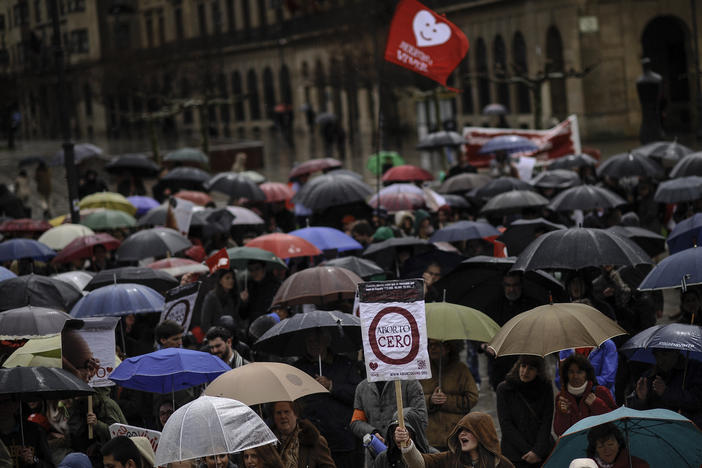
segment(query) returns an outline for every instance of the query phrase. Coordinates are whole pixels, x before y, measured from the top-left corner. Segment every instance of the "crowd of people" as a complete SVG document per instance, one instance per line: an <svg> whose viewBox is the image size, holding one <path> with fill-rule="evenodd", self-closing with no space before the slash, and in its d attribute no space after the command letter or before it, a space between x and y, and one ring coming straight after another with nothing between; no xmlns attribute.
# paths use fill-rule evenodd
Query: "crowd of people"
<svg viewBox="0 0 702 468"><path fill-rule="evenodd" d="M280 442L233 454L218 454L172 466L274 468L321 467L538 467L544 463L555 446L555 439L585 417L604 414L624 405L637 409L666 408L683 414L698 425L702 423L702 368L675 350L655 350L653 365L628 361L617 349L627 337L617 337L596 348L580 348L561 352L554 375L549 358L528 355L499 357L484 343L430 340L428 346L433 378L421 381L401 381L404 426L399 424L393 382L368 382L360 355L335 353L329 334L311 331L305 339L306 354L290 359L259 352L253 344L266 327L309 309L307 305L290 307L272 303L276 292L288 275L337 256L335 251L313 259L291 259L286 268L250 260L245 269L221 269L209 274L183 274L180 283L202 282L190 329L172 321L157 322L157 313L122 316L125 339L117 338L117 354L124 358L174 346L214 353L233 369L254 361L279 360L292 364L316 379L329 392L308 396L293 402L272 402L260 411ZM199 396L200 387L164 396L115 387L96 388L90 409L85 397L64 400L27 402L0 396L0 466L43 467L143 467L153 465L153 455L139 438L110 437L109 426L116 422L160 431L177 408ZM190 238L210 255L223 247L234 247L262 233L286 231L325 219L367 248L392 238L413 237L429 241L433 233L457 221L480 219L483 201L466 196L465 203L391 212L383 208L365 211L337 209L323 217L279 203L247 202L247 206L264 218L266 224L210 238ZM595 183L620 194L628 204L617 208L574 213L531 208L507 215L489 215L484 221L507 229L517 219L541 218L561 224L606 228L619 225L636 225L658 233L701 209L698 203L683 204L672 210L652 200L653 180L641 179L635 187L622 185L612 178L597 179L591 166L576 168L584 182ZM619 323L631 336L665 319L661 294L637 292L636 276L624 267L602 266L597 270L562 273L566 294L571 301L588 304ZM426 302L442 301L445 293L436 288L437 282L451 272L442 255L424 255L418 272L412 247L398 247L390 263L379 262L385 273L373 279L422 275ZM627 442L614 424L592 428L586 453L573 454L574 466L629 467ZM486 299L492 305L483 311L499 325L540 304L524 293L522 273L505 273L500 294ZM4 265L16 273L55 273L63 270L86 269L94 271L121 266L111 251L96 247L91 258L65 265L33 263L28 271L20 259ZM478 255L501 256L511 253L492 238L453 242L447 249L461 260ZM702 324L700 291L691 286L682 293L680 312L671 320ZM496 393L496 421L487 413L473 411L483 390ZM323 307L352 313L352 301L343 299ZM452 177L476 171L464 160L448 173ZM86 175L83 187L106 188L93 171ZM488 380L482 381L477 362L487 360ZM5 343L3 361L19 344ZM15 188L23 200L30 196L22 183ZM643 459L632 456L634 467L649 466ZM559 190L536 188L551 199ZM518 175L511 167L497 175ZM361 256L361 249L343 254Z"/></svg>

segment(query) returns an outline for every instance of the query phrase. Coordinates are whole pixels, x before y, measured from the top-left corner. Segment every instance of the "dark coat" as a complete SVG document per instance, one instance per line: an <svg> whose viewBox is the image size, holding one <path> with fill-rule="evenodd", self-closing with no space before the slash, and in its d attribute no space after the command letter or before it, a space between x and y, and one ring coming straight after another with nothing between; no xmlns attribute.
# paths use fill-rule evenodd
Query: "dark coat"
<svg viewBox="0 0 702 468"><path fill-rule="evenodd" d="M240 301L238 292L236 286L231 294L226 293L219 287L215 286L215 288L207 293L203 302L201 310L200 323L201 330L206 333L211 326L215 325L218 319L224 315L230 315L236 320L237 324L241 323L239 312Z"/></svg>
<svg viewBox="0 0 702 468"><path fill-rule="evenodd" d="M299 443L297 468L321 468L326 467L331 468L335 468L334 460L331 457L328 445L326 440L312 423L303 419L298 419L297 435ZM285 444L280 445L281 455L285 448Z"/></svg>
<svg viewBox="0 0 702 468"><path fill-rule="evenodd" d="M281 283L278 279L274 277L271 273L267 272L263 279L259 283L249 280L247 286L249 297L248 301L241 303L240 312L241 317L247 319L251 322L260 316L266 314Z"/></svg>

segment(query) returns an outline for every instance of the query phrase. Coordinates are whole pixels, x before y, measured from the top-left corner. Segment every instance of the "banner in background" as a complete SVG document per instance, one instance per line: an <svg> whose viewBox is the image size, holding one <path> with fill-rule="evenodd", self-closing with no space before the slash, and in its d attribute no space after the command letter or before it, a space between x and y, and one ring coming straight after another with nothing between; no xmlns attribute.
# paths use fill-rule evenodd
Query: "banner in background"
<svg viewBox="0 0 702 468"><path fill-rule="evenodd" d="M140 436L148 439L155 453L161 434L161 432L119 423L114 423L109 426L110 437L112 438L120 436L132 437L136 437Z"/></svg>
<svg viewBox="0 0 702 468"><path fill-rule="evenodd" d="M188 330L191 322L200 284L198 281L173 288L166 292L165 297L164 309L161 314L159 322L166 320L171 320L180 324L184 329L185 334Z"/></svg>

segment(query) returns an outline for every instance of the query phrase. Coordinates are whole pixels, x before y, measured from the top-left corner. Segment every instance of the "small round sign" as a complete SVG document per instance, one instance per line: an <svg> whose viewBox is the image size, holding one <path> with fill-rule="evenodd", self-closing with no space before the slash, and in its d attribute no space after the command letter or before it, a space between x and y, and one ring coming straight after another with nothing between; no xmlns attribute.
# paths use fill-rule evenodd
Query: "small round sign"
<svg viewBox="0 0 702 468"><path fill-rule="evenodd" d="M418 356L420 345L420 334L418 325L415 319L409 311L401 307L395 306L390 306L381 310L374 318L369 326L368 335L370 347L377 358L384 363L392 365L401 365L410 363ZM399 321L393 316L393 325L388 326L381 324L382 319L392 315L399 315ZM386 354L385 349L400 350L400 357L391 357Z"/></svg>

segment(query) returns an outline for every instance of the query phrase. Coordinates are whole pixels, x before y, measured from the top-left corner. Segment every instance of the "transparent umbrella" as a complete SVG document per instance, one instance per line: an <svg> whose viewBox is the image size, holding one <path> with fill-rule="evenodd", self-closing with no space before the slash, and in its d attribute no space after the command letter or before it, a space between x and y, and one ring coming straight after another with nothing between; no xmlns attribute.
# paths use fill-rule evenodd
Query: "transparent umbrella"
<svg viewBox="0 0 702 468"><path fill-rule="evenodd" d="M275 436L260 417L246 405L234 399L203 396L176 410L164 426L155 455L155 466L164 466L169 463L211 456L238 452L276 442Z"/></svg>

